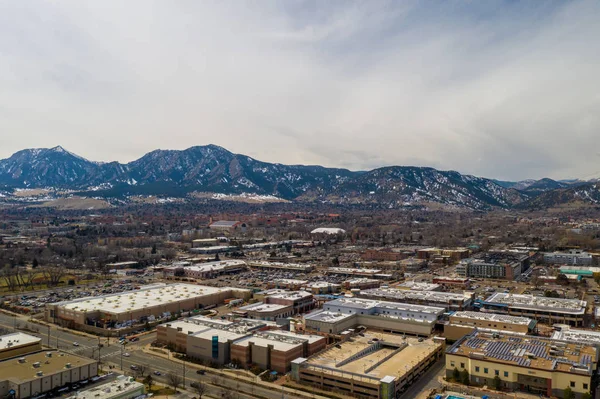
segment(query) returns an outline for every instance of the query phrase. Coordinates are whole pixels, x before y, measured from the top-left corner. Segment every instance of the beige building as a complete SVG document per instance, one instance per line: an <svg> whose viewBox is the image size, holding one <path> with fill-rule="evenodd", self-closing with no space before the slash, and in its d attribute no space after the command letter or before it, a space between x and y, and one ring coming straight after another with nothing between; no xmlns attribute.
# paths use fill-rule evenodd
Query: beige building
<svg viewBox="0 0 600 399"><path fill-rule="evenodd" d="M40 395L92 377L96 376L98 372L98 366L97 361L60 351L36 352L17 358L8 359L0 362L0 396L6 397L12 389L15 393L13 397L17 399Z"/></svg>
<svg viewBox="0 0 600 399"><path fill-rule="evenodd" d="M565 389L570 388L578 398L592 389L592 378L598 362L598 351L595 346L577 342L566 342L536 337L531 337L505 333L492 333L477 331L459 340L446 350L446 372L448 379L453 376L455 368L459 372L465 370L469 373L470 383L475 385L493 387L497 376L503 390L527 392L562 398Z"/></svg>
<svg viewBox="0 0 600 399"><path fill-rule="evenodd" d="M342 342L309 358L300 358L293 361L291 376L295 381L345 395L362 398L385 399L392 399L397 397L422 375L433 364L443 356L445 344L443 339L420 339L404 337L392 334L378 333L367 331L361 336L356 336L351 340Z"/></svg>
<svg viewBox="0 0 600 399"><path fill-rule="evenodd" d="M213 287L189 284L154 284L142 287L138 290L94 297L85 297L76 300L47 304L45 314L46 321L52 322L72 328L83 328L89 326L102 329L110 328L112 331L166 318L178 313L202 308L206 306L224 303L224 299L233 298L249 299L251 291L242 289Z"/></svg>
<svg viewBox="0 0 600 399"><path fill-rule="evenodd" d="M372 329L388 332L424 336L430 336L436 324L444 312L443 308L401 303L377 301L359 298L341 298L323 304L323 310L312 313L304 317L305 329L330 334L338 334L348 329L359 325L366 326Z"/></svg>
<svg viewBox="0 0 600 399"><path fill-rule="evenodd" d="M0 360L2 360L30 353L39 351L42 349L41 338L40 338L19 332L0 336Z"/></svg>
<svg viewBox="0 0 600 399"><path fill-rule="evenodd" d="M444 336L451 341L455 341L475 331L476 329L503 332L507 332L525 335L534 332L537 322L529 318L497 314L466 311L454 312L449 318L449 322L444 327Z"/></svg>

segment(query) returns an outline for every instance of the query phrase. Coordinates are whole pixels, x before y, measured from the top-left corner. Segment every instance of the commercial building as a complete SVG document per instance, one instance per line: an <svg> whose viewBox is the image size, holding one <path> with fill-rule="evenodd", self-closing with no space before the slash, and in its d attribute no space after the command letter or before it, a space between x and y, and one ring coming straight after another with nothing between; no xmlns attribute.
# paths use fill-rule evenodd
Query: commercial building
<svg viewBox="0 0 600 399"><path fill-rule="evenodd" d="M571 250L568 252L558 252L544 253L544 262L550 264L577 265L582 265L587 266L592 265L593 258L591 254L587 252L579 250Z"/></svg>
<svg viewBox="0 0 600 399"><path fill-rule="evenodd" d="M583 326L587 302L574 299L569 299L538 297L531 295L523 295L500 293L494 293L480 304L482 313L486 311L496 313L506 314L531 318L537 321L542 321L551 324L557 323L575 326Z"/></svg>
<svg viewBox="0 0 600 399"><path fill-rule="evenodd" d="M304 287L308 284L308 280L291 279L287 279L276 279L267 283L268 288L276 288L294 290L298 290Z"/></svg>
<svg viewBox="0 0 600 399"><path fill-rule="evenodd" d="M340 292L342 287L341 284L337 284L328 282L316 282L307 285L307 289L314 295L318 295L331 294Z"/></svg>
<svg viewBox="0 0 600 399"><path fill-rule="evenodd" d="M442 264L447 264L459 262L460 260L468 258L470 253L469 249L464 248L450 249L428 248L422 249L417 249L417 257L423 260L427 260L433 263Z"/></svg>
<svg viewBox="0 0 600 399"><path fill-rule="evenodd" d="M96 376L98 372L98 366L96 361L83 357L60 351L49 351L29 354L18 358L12 358L0 362L0 397L9 397L9 392L14 391L14 398L18 399L41 395L52 391L57 392L64 387Z"/></svg>
<svg viewBox="0 0 600 399"><path fill-rule="evenodd" d="M440 307L446 310L465 310L470 308L472 304L472 293L467 292L463 293L455 293L431 291L427 291L407 290L395 288L376 288L372 289L362 290L356 295L362 298L366 298L414 304Z"/></svg>
<svg viewBox="0 0 600 399"><path fill-rule="evenodd" d="M563 326L559 330L554 332L551 339L564 341L569 342L575 342L584 344L589 345L593 345L600 348L600 332L596 331L574 329L567 326Z"/></svg>
<svg viewBox="0 0 600 399"><path fill-rule="evenodd" d="M222 303L229 298L241 298L248 299L252 293L248 290L232 288L223 288L186 284L154 284L142 287L138 290L92 297L86 297L70 301L59 302L46 305L45 317L47 321L71 327L84 329L89 325L88 331L99 332L94 329L110 329L117 334L119 329L131 327L140 323L151 322L169 317L173 314Z"/></svg>
<svg viewBox="0 0 600 399"><path fill-rule="evenodd" d="M324 234L328 235L335 234L344 234L346 231L340 228L331 228L324 227L320 228L316 228L309 233L314 234Z"/></svg>
<svg viewBox="0 0 600 399"><path fill-rule="evenodd" d="M570 388L578 398L592 389L592 379L598 360L598 351L596 347L577 342L568 343L545 338L522 336L505 333L492 333L476 331L459 340L446 351L446 375L451 378L456 368L459 372L467 370L471 384L492 387L494 379L498 376L503 390L525 391L530 393L562 398L566 388Z"/></svg>
<svg viewBox="0 0 600 399"><path fill-rule="evenodd" d="M417 272L423 269L427 266L427 261L421 259L413 258L407 258L409 259L404 259L399 262L400 268L400 269L404 271L404 272L413 273Z"/></svg>
<svg viewBox="0 0 600 399"><path fill-rule="evenodd" d="M559 270L560 274L564 274L568 277L572 275L583 277L592 277L596 273L600 273L600 267L582 266L561 266Z"/></svg>
<svg viewBox="0 0 600 399"><path fill-rule="evenodd" d="M455 341L473 332L477 329L481 330L490 331L506 332L525 335L534 332L536 327L536 321L525 317L514 316L498 314L467 311L455 312L449 316L449 322L444 327L444 335L448 340Z"/></svg>
<svg viewBox="0 0 600 399"><path fill-rule="evenodd" d="M457 274L461 277L486 278L513 280L529 268L529 255L511 252L489 252L478 256L480 258L470 258L462 260L456 267Z"/></svg>
<svg viewBox="0 0 600 399"><path fill-rule="evenodd" d="M270 322L244 319L228 320L214 320L200 316L157 326L157 342L173 345L177 351L184 353L195 359L214 362L218 364L227 364L234 360L238 361L244 366L255 364L262 368L284 373L289 370L291 361L300 356L309 356L325 348L327 339L321 336L305 334L299 334L278 330L276 325Z"/></svg>
<svg viewBox="0 0 600 399"><path fill-rule="evenodd" d="M164 270L168 275L183 276L188 278L205 279L215 278L221 275L238 273L246 269L246 263L241 260L226 260L224 261L217 261L197 264L175 265L169 267L165 267Z"/></svg>
<svg viewBox="0 0 600 399"><path fill-rule="evenodd" d="M0 360L2 360L42 350L41 338L18 332L19 333L14 333L0 336Z"/></svg>
<svg viewBox="0 0 600 399"><path fill-rule="evenodd" d="M389 248L381 248L377 249L366 249L361 255L362 260L374 261L399 261L405 259L409 256L405 251Z"/></svg>
<svg viewBox="0 0 600 399"><path fill-rule="evenodd" d="M330 267L324 271L329 274L335 274L349 276L357 276L374 277L374 276L382 273L381 269L354 268L336 267Z"/></svg>
<svg viewBox="0 0 600 399"><path fill-rule="evenodd" d="M145 385L142 383L136 382L134 378L121 375L119 375L115 380L107 383L98 385L86 390L78 391L76 395L72 396L66 399L132 399L137 398L145 394Z"/></svg>
<svg viewBox="0 0 600 399"><path fill-rule="evenodd" d="M267 304L275 304L292 307L293 314L304 313L313 309L316 304L314 299L312 293L304 291L279 291L281 292L274 293L267 296L264 301Z"/></svg>
<svg viewBox="0 0 600 399"><path fill-rule="evenodd" d="M272 321L293 316L295 314L292 305L270 304L260 302L240 307L232 312L234 314L246 318L259 320Z"/></svg>
<svg viewBox="0 0 600 399"><path fill-rule="evenodd" d="M248 264L251 268L270 270L283 270L295 272L306 273L310 272L314 269L313 265L306 264L290 263L277 262L257 261L249 261Z"/></svg>
<svg viewBox="0 0 600 399"><path fill-rule="evenodd" d="M470 280L467 278L455 277L437 276L432 279L432 283L441 285L443 287L457 287L465 289L470 286Z"/></svg>
<svg viewBox="0 0 600 399"><path fill-rule="evenodd" d="M232 342L250 335L255 331L275 327L272 323L254 320L238 320L234 321L214 319L198 316L157 326L157 342L171 345L179 352L185 353L189 356L196 359L214 362L218 364L225 364L230 362L230 347Z"/></svg>
<svg viewBox="0 0 600 399"><path fill-rule="evenodd" d="M395 399L423 374L433 364L443 356L445 344L443 339L419 339L381 333L373 333L367 330L362 336L356 336L312 357L301 357L292 362L291 378L300 383L315 386L321 389L359 398Z"/></svg>
<svg viewBox="0 0 600 399"><path fill-rule="evenodd" d="M377 288L381 286L382 284L381 280L365 278L356 278L347 280L342 283L342 287L347 290L360 289L358 290L364 289Z"/></svg>
<svg viewBox="0 0 600 399"><path fill-rule="evenodd" d="M284 374L291 369L291 362L299 357L308 357L326 348L326 338L322 336L305 334L307 335L303 335L282 331L270 330L268 331L258 332L250 336L237 340L231 344L231 359L239 361L243 367L248 367L253 363L262 369L275 371L279 373Z"/></svg>
<svg viewBox="0 0 600 399"><path fill-rule="evenodd" d="M401 290L405 290L426 291L440 291L442 287L440 285L433 283L421 282L411 281L407 281L398 285L397 284L397 288Z"/></svg>
<svg viewBox="0 0 600 399"><path fill-rule="evenodd" d="M378 301L358 298L340 298L323 304L323 310L312 313L304 317L306 329L331 334L337 334L352 327L360 325L381 331L424 336L430 336L436 324L444 312L444 308L399 303Z"/></svg>
<svg viewBox="0 0 600 399"><path fill-rule="evenodd" d="M237 229L243 230L247 227L246 224L240 221L233 221L221 220L212 223L208 226L211 230L232 231L239 230Z"/></svg>

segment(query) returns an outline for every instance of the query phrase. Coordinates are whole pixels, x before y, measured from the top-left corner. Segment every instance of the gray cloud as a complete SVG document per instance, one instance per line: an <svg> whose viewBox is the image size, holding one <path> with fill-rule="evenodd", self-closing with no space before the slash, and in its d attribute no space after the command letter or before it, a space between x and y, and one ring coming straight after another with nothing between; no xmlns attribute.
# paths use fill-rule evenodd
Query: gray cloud
<svg viewBox="0 0 600 399"><path fill-rule="evenodd" d="M155 148L181 148L211 143L270 162L318 164L359 169L395 164L427 166L504 179L581 177L597 172L597 143L600 127L600 79L596 76L600 61L600 5L596 2L441 2L437 4L417 2L269 2L120 1L0 2L0 158L26 147L61 145L89 159L130 161Z"/></svg>

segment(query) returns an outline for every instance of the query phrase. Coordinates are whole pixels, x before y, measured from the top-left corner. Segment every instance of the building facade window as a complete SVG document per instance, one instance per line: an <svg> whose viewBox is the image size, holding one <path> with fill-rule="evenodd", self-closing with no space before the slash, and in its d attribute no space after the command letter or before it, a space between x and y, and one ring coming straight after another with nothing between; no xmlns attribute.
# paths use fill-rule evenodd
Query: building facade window
<svg viewBox="0 0 600 399"><path fill-rule="evenodd" d="M504 377L509 377L509 372L505 371L504 372Z"/></svg>
<svg viewBox="0 0 600 399"><path fill-rule="evenodd" d="M475 369L476 372L479 372L480 371L480 367L478 366L476 366Z"/></svg>
<svg viewBox="0 0 600 399"><path fill-rule="evenodd" d="M574 381L570 381L570 387L575 387L575 382Z"/></svg>
<svg viewBox="0 0 600 399"><path fill-rule="evenodd" d="M488 368L484 368L484 373L487 374L488 374Z"/></svg>

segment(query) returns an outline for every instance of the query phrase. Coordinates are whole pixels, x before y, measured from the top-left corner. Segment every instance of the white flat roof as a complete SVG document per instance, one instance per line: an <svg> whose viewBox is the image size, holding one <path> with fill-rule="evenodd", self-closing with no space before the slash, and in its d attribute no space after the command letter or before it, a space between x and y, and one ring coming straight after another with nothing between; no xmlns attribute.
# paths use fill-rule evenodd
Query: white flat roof
<svg viewBox="0 0 600 399"><path fill-rule="evenodd" d="M550 298L546 297L538 297L531 295L524 295L504 293L494 293L484 302L504 304L517 309L526 309L537 310L547 312L567 313L576 314L583 314L586 308L587 302L575 299Z"/></svg>
<svg viewBox="0 0 600 399"><path fill-rule="evenodd" d="M219 261L203 263L190 265L186 264L178 265L174 264L166 269L175 269L183 267L186 270L197 271L202 272L219 271L228 269L228 268L245 266L246 262L239 260L228 260L224 261Z"/></svg>
<svg viewBox="0 0 600 399"><path fill-rule="evenodd" d="M254 303L256 304L252 304L241 307L237 310L245 311L260 312L271 312L291 307L291 305L272 304L258 303Z"/></svg>
<svg viewBox="0 0 600 399"><path fill-rule="evenodd" d="M124 376L118 376L114 381L96 386L90 389L77 392L77 394L68 398L69 399L109 399L115 397L133 397L125 395L131 395L136 391L144 387L144 384L137 382L132 378Z"/></svg>
<svg viewBox="0 0 600 399"><path fill-rule="evenodd" d="M295 300L312 297L312 293L305 291L284 291L286 292L281 292L271 295L269 295L269 298L275 298L282 299Z"/></svg>
<svg viewBox="0 0 600 399"><path fill-rule="evenodd" d="M394 288L372 288L374 289L361 290L360 295L378 297L386 299L409 300L415 300L428 301L440 303L448 303L451 301L458 301L463 303L469 300L470 298L464 294L460 293L429 291L405 290Z"/></svg>
<svg viewBox="0 0 600 399"><path fill-rule="evenodd" d="M23 333L19 332L0 336L0 351L8 349L13 349L18 347L37 343L41 342L41 338Z"/></svg>
<svg viewBox="0 0 600 399"><path fill-rule="evenodd" d="M274 280L274 283L287 284L304 285L308 283L308 280L292 279L281 278L283 279L278 279Z"/></svg>
<svg viewBox="0 0 600 399"><path fill-rule="evenodd" d="M336 323L342 320L355 316L355 314L345 314L337 312L320 310L304 316L304 320L312 320L320 322L331 323Z"/></svg>
<svg viewBox="0 0 600 399"><path fill-rule="evenodd" d="M577 342L589 344L600 345L600 332L595 331L581 330L568 328L560 331L555 331L553 334L552 339L574 342Z"/></svg>
<svg viewBox="0 0 600 399"><path fill-rule="evenodd" d="M158 285L144 286L137 290L94 297L88 297L75 300L62 302L55 304L65 309L80 312L102 311L102 312L115 314L128 312L186 300L191 298L207 296L221 292L235 290L231 288L221 288L188 284L172 284L170 285Z"/></svg>
<svg viewBox="0 0 600 399"><path fill-rule="evenodd" d="M457 311L449 317L458 317L470 319L481 320L485 320L501 322L513 324L524 325L529 325L533 320L526 317L513 316L500 314L468 311Z"/></svg>

